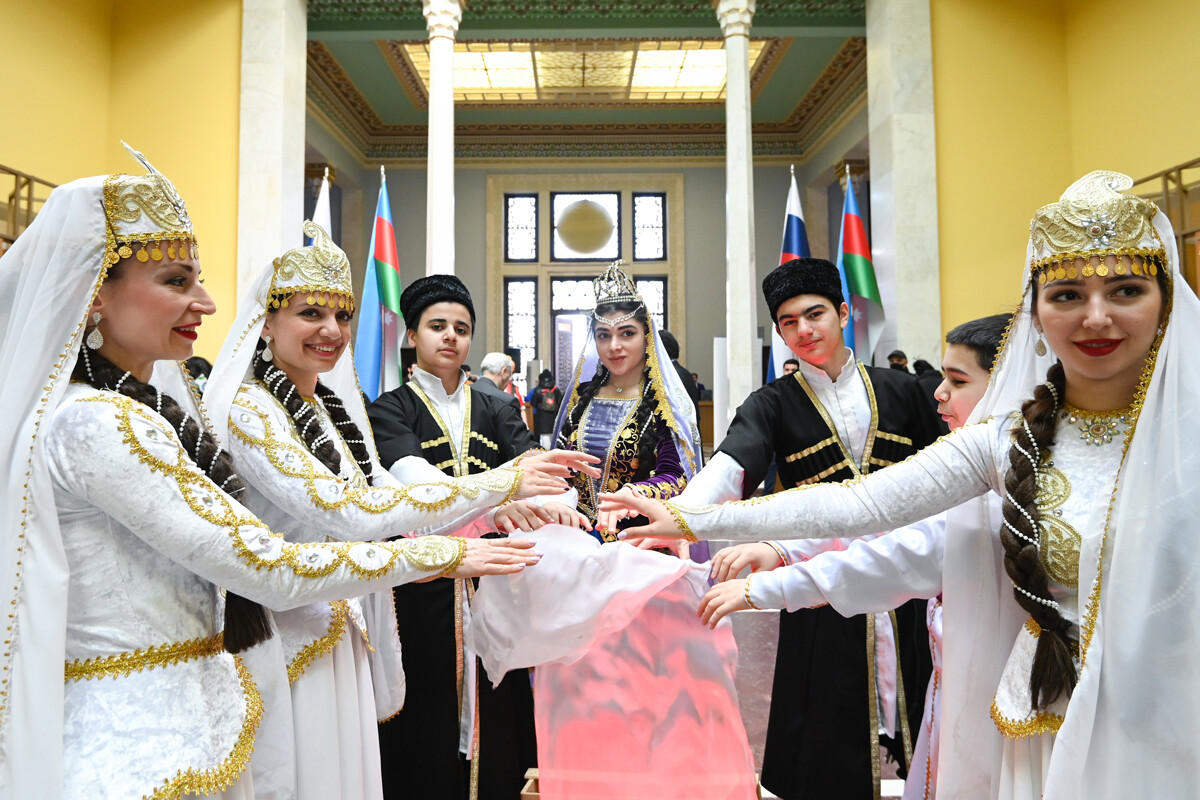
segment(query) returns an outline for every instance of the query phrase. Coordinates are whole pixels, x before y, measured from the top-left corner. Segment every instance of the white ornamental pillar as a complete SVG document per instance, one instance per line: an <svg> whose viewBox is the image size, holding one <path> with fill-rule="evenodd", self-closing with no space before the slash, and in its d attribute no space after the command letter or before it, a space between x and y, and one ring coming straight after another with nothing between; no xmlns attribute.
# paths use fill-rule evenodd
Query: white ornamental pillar
<svg viewBox="0 0 1200 800"><path fill-rule="evenodd" d="M755 367L761 360L754 351L757 334L757 287L754 245L753 183L749 45L749 32L756 5L755 0L715 0L714 5L725 38L726 61L726 218L728 390L727 418L731 419L735 411L759 383Z"/></svg>
<svg viewBox="0 0 1200 800"><path fill-rule="evenodd" d="M426 274L453 274L455 261L454 128L454 95L453 62L455 38L462 16L465 0L422 0L429 38L430 71L428 121L426 260Z"/></svg>

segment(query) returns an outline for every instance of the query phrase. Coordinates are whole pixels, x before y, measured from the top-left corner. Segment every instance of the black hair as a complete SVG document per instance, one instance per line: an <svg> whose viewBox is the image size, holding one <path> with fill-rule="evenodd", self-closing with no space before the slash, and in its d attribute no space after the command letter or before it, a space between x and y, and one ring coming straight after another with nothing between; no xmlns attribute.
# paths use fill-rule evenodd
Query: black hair
<svg viewBox="0 0 1200 800"><path fill-rule="evenodd" d="M283 370L261 358L266 343L260 339L252 364L253 374L275 396L288 412L307 449L336 476L341 472L341 456L331 437L323 430L317 411L302 398L295 385ZM342 439L347 445L369 484L373 484L372 463L362 432L349 416L342 402L332 390L318 382L314 392L321 400Z"/></svg>
<svg viewBox="0 0 1200 800"><path fill-rule="evenodd" d="M98 389L117 392L157 411L173 428L192 462L203 471L214 484L228 495L235 497L244 494L245 486L234 470L232 460L228 452L221 449L213 436L198 425L173 398L119 368L97 351L82 349L71 374L74 380L85 382ZM225 608L223 641L226 652L237 653L256 645L272 636L269 620L264 606L227 591Z"/></svg>
<svg viewBox="0 0 1200 800"><path fill-rule="evenodd" d="M635 470L635 480L644 480L656 466L657 436L647 435L647 430L654 420L654 412L657 407L659 388L652 383L648 359L643 371L642 392L634 418L634 424L638 439L638 464ZM559 439L559 447L567 447L572 433L576 431L586 408L600 388L609 378L609 370L601 363L592 378L578 387L578 401L565 421ZM632 312L648 337L650 329L649 315L643 303L637 302L622 302L597 305L595 315L626 314ZM647 356L650 345L647 341Z"/></svg>
<svg viewBox="0 0 1200 800"><path fill-rule="evenodd" d="M788 358L783 362L782 366L787 366L788 364L792 364L796 365L797 369L799 368L800 364L799 360L795 358Z"/></svg>
<svg viewBox="0 0 1200 800"><path fill-rule="evenodd" d="M974 353L981 367L985 370L991 370L1000 345L1013 317L1009 312L980 318L965 322L950 330L946 335L945 340L947 344L959 345L969 347Z"/></svg>
<svg viewBox="0 0 1200 800"><path fill-rule="evenodd" d="M839 311L845 301L841 286L841 278L836 266L827 260L816 258L800 258L787 261L776 268L763 279L762 288L773 322L778 323L778 309L783 303L796 296L808 294L824 297L829 301L835 311Z"/></svg>
<svg viewBox="0 0 1200 800"><path fill-rule="evenodd" d="M202 377L207 378L211 375L212 365L207 359L199 356L193 356L184 362L186 368L189 374L194 378Z"/></svg>
<svg viewBox="0 0 1200 800"><path fill-rule="evenodd" d="M927 361L923 359L917 359L913 364L913 369L917 375L922 375L928 372L937 372L937 370Z"/></svg>
<svg viewBox="0 0 1200 800"><path fill-rule="evenodd" d="M674 360L678 359L680 354L680 347L678 341L670 331L666 330L659 330L659 336L664 349L669 359Z"/></svg>

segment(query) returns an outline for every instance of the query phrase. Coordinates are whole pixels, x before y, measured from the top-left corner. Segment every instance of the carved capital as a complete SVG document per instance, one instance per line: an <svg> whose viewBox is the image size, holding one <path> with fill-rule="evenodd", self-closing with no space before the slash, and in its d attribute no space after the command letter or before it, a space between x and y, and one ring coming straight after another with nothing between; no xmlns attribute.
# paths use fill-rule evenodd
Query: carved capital
<svg viewBox="0 0 1200 800"><path fill-rule="evenodd" d="M466 3L465 0L422 0L422 10L426 21L429 38L443 37L451 39L455 39Z"/></svg>
<svg viewBox="0 0 1200 800"><path fill-rule="evenodd" d="M725 38L736 35L749 36L752 19L756 9L756 0L714 0L714 8Z"/></svg>

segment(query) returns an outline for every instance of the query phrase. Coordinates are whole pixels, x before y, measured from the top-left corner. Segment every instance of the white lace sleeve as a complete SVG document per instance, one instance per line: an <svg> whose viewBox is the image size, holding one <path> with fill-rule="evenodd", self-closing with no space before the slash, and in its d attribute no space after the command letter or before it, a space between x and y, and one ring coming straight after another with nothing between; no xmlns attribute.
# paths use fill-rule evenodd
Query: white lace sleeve
<svg viewBox="0 0 1200 800"><path fill-rule="evenodd" d="M49 464L61 488L97 507L160 552L213 583L278 610L375 591L444 572L461 561L463 541L433 536L393 543L341 542L300 545L286 542L212 482L189 458L171 427L161 416L126 397L107 394L82 398L63 405L56 414L46 440ZM409 487L411 503L434 508L451 497L448 486Z"/></svg>
<svg viewBox="0 0 1200 800"><path fill-rule="evenodd" d="M690 508L678 500L665 502L685 531L701 539L743 540L854 537L906 526L991 490L1000 491L1002 484L997 443L1007 440L1008 420L992 420L964 427L938 440L903 462L861 478L834 484L814 484L744 501Z"/></svg>
<svg viewBox="0 0 1200 800"><path fill-rule="evenodd" d="M888 611L911 599L933 597L941 592L945 517L941 514L868 541L854 539L845 550L822 553L805 562L753 574L750 587L750 598L758 608L785 608L790 611L828 604L845 616Z"/></svg>
<svg viewBox="0 0 1200 800"><path fill-rule="evenodd" d="M271 503L323 535L336 539L381 539L404 535L441 521L455 521L505 502L519 484L519 470L496 470L454 480L439 473L431 480L404 484L384 475L375 486L357 485L333 474L323 463L309 452L284 410L258 387L243 387L230 409L230 445L238 473ZM422 532L443 532L460 526L440 526Z"/></svg>

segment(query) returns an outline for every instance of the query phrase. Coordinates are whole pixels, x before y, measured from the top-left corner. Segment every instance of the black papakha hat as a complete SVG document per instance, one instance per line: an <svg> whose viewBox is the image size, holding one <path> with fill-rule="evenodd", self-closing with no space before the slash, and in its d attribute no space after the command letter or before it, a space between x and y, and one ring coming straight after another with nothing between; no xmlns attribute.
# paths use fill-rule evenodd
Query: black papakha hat
<svg viewBox="0 0 1200 800"><path fill-rule="evenodd" d="M762 289L773 320L777 323L777 310L787 300L802 294L812 294L827 298L837 310L845 301L841 288L841 280L836 266L827 260L816 258L800 258L785 262L763 278Z"/></svg>
<svg viewBox="0 0 1200 800"><path fill-rule="evenodd" d="M451 302L463 305L468 309L473 328L476 320L472 299L464 284L455 275L435 274L420 278L405 288L400 297L400 310L408 329L416 330L423 311L431 305L441 302Z"/></svg>

